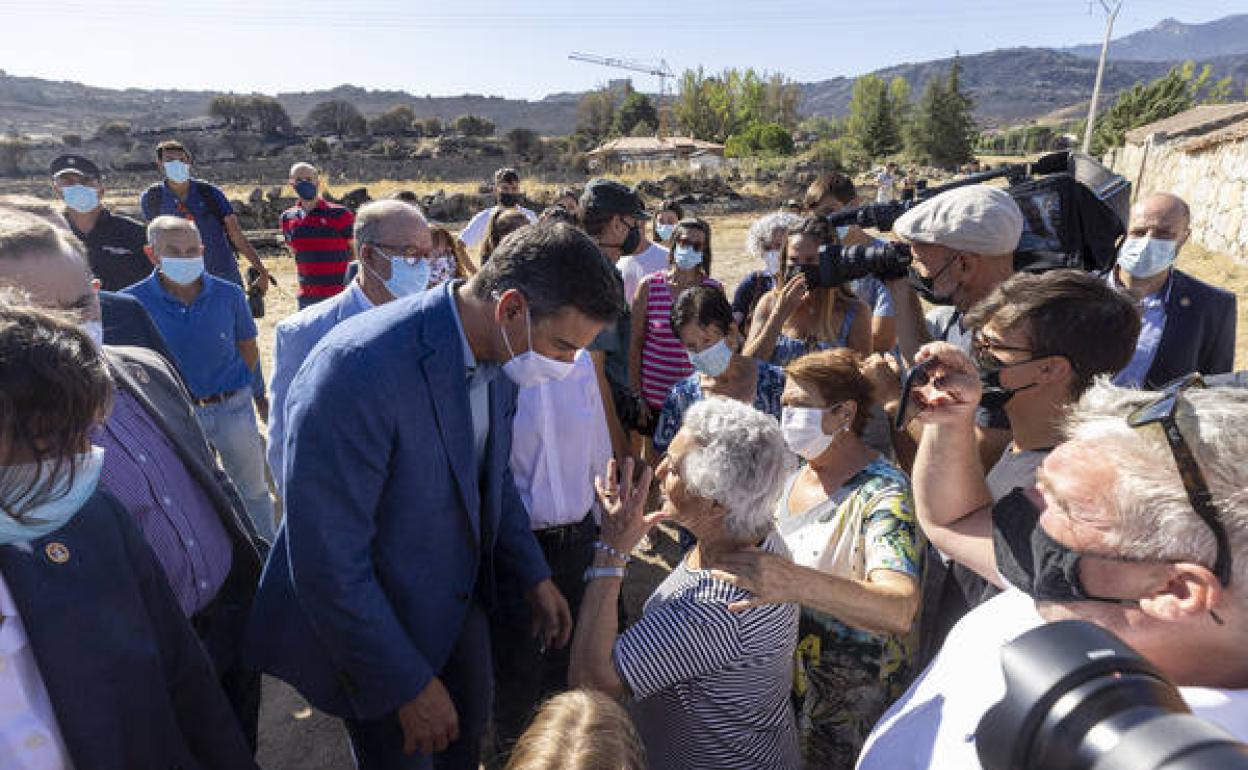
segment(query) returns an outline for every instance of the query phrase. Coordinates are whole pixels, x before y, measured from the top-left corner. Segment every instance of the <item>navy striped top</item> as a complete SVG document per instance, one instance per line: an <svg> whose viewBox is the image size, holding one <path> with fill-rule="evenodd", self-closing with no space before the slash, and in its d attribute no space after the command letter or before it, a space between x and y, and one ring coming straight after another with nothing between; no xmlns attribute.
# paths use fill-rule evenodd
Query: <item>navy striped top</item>
<svg viewBox="0 0 1248 770"><path fill-rule="evenodd" d="M801 767L794 718L789 697L799 617L798 604L776 604L730 613L728 604L751 597L746 591L712 578L708 570L690 570L683 560L648 599L641 618L616 641L614 662L635 699L631 712L645 744L650 770L784 770ZM762 549L789 556L781 538L774 532L764 541Z"/></svg>

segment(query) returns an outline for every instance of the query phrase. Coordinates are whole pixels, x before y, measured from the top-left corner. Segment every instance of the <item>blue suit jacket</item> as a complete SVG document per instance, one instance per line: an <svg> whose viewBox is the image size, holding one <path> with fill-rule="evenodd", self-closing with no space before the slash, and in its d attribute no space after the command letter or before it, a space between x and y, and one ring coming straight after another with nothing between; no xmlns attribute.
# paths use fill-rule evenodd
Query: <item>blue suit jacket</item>
<svg viewBox="0 0 1248 770"><path fill-rule="evenodd" d="M1158 388L1183 375L1194 372L1210 375L1227 373L1233 370L1236 335L1237 303L1234 294L1196 279L1178 270L1174 270L1166 311L1166 324L1153 361L1145 380L1145 387Z"/></svg>
<svg viewBox="0 0 1248 770"><path fill-rule="evenodd" d="M283 486L282 474L286 423L284 409L289 386L311 351L327 333L344 320L372 308L360 301L355 288L349 287L330 298L309 306L279 322L276 327L273 351L273 371L269 384L271 407L267 433L267 459L281 493Z"/></svg>
<svg viewBox="0 0 1248 770"><path fill-rule="evenodd" d="M146 348L159 354L172 364L173 360L172 355L163 337L143 305L134 297L120 293L100 291L98 295L101 307L101 317L105 345L139 347Z"/></svg>
<svg viewBox="0 0 1248 770"><path fill-rule="evenodd" d="M32 542L30 553L13 546L0 546L0 571L16 603L67 748L76 767L97 770L133 770L137 768L218 768L225 770L256 767L212 667L192 629L182 613L160 567L129 514L108 494L99 490L63 528ZM69 556L63 563L53 561L48 546L58 543Z"/></svg>
<svg viewBox="0 0 1248 770"><path fill-rule="evenodd" d="M472 601L492 602L496 565L527 587L550 576L511 475L509 457L517 388L501 375L489 385L490 428L482 471L478 477L463 352L456 325L452 283L443 288L395 301L341 323L316 347L294 379L287 398L286 517L262 577L247 636L246 656L254 666L290 683L316 707L338 716L368 719L384 716L417 696L446 663Z"/></svg>

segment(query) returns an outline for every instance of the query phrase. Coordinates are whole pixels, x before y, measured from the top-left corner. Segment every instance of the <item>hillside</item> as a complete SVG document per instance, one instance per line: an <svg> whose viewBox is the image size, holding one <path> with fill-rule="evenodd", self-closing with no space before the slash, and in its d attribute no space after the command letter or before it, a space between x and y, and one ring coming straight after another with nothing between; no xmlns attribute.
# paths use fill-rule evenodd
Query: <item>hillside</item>
<svg viewBox="0 0 1248 770"><path fill-rule="evenodd" d="M1229 56L1248 53L1248 14L1241 14L1202 24L1185 24L1172 18L1166 19L1151 28L1113 40L1110 47L1110 55L1113 59L1147 61L1166 61L1179 60L1192 56L1195 51L1203 58ZM1065 52L1088 58L1099 58L1101 46L1100 42L1061 49Z"/></svg>

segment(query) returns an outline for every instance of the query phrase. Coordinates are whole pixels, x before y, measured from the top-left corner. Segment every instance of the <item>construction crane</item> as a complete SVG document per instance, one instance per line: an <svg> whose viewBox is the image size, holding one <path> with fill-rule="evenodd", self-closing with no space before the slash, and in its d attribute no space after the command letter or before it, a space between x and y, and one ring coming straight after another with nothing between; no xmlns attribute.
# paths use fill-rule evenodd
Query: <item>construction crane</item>
<svg viewBox="0 0 1248 770"><path fill-rule="evenodd" d="M676 78L666 60L660 59L656 62L649 62L609 57L586 53L574 52L569 55L569 59L615 68L650 74L659 78L660 85L657 109L659 116L658 136L662 139L665 135L666 112L665 107L667 92L668 78Z"/></svg>

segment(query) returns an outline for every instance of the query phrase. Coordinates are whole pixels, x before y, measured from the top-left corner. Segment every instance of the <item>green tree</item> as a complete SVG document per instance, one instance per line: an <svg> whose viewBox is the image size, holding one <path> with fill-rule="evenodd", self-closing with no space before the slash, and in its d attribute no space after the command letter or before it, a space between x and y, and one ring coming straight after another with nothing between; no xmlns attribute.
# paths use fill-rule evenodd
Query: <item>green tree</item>
<svg viewBox="0 0 1248 770"><path fill-rule="evenodd" d="M888 85L880 78L874 75L866 75L856 79L851 97L847 127L849 137L869 158L874 159L894 154L901 147L901 137Z"/></svg>
<svg viewBox="0 0 1248 770"><path fill-rule="evenodd" d="M575 132L586 147L596 146L610 135L616 123L615 112L615 97L608 89L603 88L584 94L577 103L577 123Z"/></svg>
<svg viewBox="0 0 1248 770"><path fill-rule="evenodd" d="M455 131L465 136L480 137L492 136L495 131L495 123L482 116L466 114L456 118L454 122Z"/></svg>
<svg viewBox="0 0 1248 770"><path fill-rule="evenodd" d="M81 134L75 133L65 133L61 138L63 144L70 147L80 147L83 141Z"/></svg>
<svg viewBox="0 0 1248 770"><path fill-rule="evenodd" d="M1139 82L1120 94L1111 107L1098 117L1093 133L1092 151L1096 156L1123 144L1128 131L1171 116L1189 109L1195 105L1194 85L1196 80L1194 69L1189 63L1171 68L1167 74L1147 83Z"/></svg>
<svg viewBox="0 0 1248 770"><path fill-rule="evenodd" d="M636 135L635 130L639 124L646 124L652 127L658 125L658 113L652 101L645 95L637 91L632 91L623 101L615 112L613 124L615 135Z"/></svg>
<svg viewBox="0 0 1248 770"><path fill-rule="evenodd" d="M729 157L753 157L760 156L769 157L790 155L795 151L791 132L777 123L753 123L742 131L729 137L725 143L725 155Z"/></svg>
<svg viewBox="0 0 1248 770"><path fill-rule="evenodd" d="M929 79L917 106L907 137L910 153L940 167L954 168L973 159L977 131L973 116L973 101L960 87L960 60L955 56L947 78L943 80L938 77Z"/></svg>
<svg viewBox="0 0 1248 770"><path fill-rule="evenodd" d="M293 130L293 124L283 105L275 98L264 96L251 96L244 99L243 110L257 129L268 135L290 134Z"/></svg>
<svg viewBox="0 0 1248 770"><path fill-rule="evenodd" d="M892 105L894 118L899 130L899 136L903 141L913 114L912 93L909 82L903 77L895 76L889 83L889 95Z"/></svg>
<svg viewBox="0 0 1248 770"><path fill-rule="evenodd" d="M128 136L131 130L130 124L123 121L111 121L105 123L98 127L95 135L97 139L115 139Z"/></svg>
<svg viewBox="0 0 1248 770"><path fill-rule="evenodd" d="M543 154L543 145L539 134L534 130L527 128L513 128L504 135L512 154L521 157L530 162L534 162L540 159Z"/></svg>
<svg viewBox="0 0 1248 770"><path fill-rule="evenodd" d="M364 135L367 130L367 122L356 106L346 100L331 100L318 103L310 111L304 123L313 130L323 134L346 135Z"/></svg>
<svg viewBox="0 0 1248 770"><path fill-rule="evenodd" d="M308 140L307 145L308 149L313 155L317 157L318 161L323 163L331 154L331 149L327 141L322 136L314 136Z"/></svg>
<svg viewBox="0 0 1248 770"><path fill-rule="evenodd" d="M430 137L437 137L441 135L443 131L443 127L441 119L435 116L422 120L421 124L423 136Z"/></svg>
<svg viewBox="0 0 1248 770"><path fill-rule="evenodd" d="M15 134L10 134L0 138L0 177L21 174L22 164L28 153L30 144L25 137Z"/></svg>
<svg viewBox="0 0 1248 770"><path fill-rule="evenodd" d="M370 134L385 136L395 136L404 134L410 131L415 120L415 115L411 107L404 105L396 105L370 120L369 124Z"/></svg>

